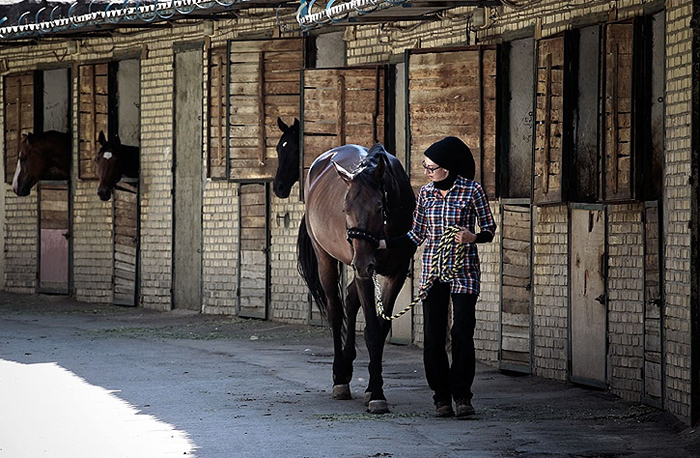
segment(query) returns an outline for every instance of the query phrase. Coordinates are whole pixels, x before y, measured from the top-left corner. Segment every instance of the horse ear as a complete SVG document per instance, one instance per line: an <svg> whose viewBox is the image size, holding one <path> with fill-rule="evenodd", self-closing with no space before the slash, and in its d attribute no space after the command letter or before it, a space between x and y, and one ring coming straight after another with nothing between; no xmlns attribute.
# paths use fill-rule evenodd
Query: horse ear
<svg viewBox="0 0 700 458"><path fill-rule="evenodd" d="M353 174L336 162L335 161L331 161L334 166L335 169L338 174L345 182L349 183L353 180L354 176Z"/></svg>
<svg viewBox="0 0 700 458"><path fill-rule="evenodd" d="M280 130L284 133L286 133L289 129L289 128L279 116L277 119L278 126Z"/></svg>
<svg viewBox="0 0 700 458"><path fill-rule="evenodd" d="M294 117L294 121L293 128L297 130L298 131L300 127L300 123L299 119L295 118Z"/></svg>
<svg viewBox="0 0 700 458"><path fill-rule="evenodd" d="M118 134L114 136L114 141L116 144L117 145L121 145L121 141L119 136Z"/></svg>
<svg viewBox="0 0 700 458"><path fill-rule="evenodd" d="M100 145L104 146L107 142L103 131L101 130L98 137L98 143L100 143Z"/></svg>
<svg viewBox="0 0 700 458"><path fill-rule="evenodd" d="M372 174L375 179L379 181L380 180L381 180L384 174L386 166L385 161L385 159L383 155L379 155L379 159L377 165L376 165Z"/></svg>

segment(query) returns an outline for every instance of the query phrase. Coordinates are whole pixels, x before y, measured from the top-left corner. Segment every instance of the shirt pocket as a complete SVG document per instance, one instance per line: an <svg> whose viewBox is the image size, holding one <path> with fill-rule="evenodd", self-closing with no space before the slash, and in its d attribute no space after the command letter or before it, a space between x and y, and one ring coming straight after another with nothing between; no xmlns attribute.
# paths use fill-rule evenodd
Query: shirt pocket
<svg viewBox="0 0 700 458"><path fill-rule="evenodd" d="M444 204L446 205L445 218L445 222L446 226L454 226L452 225L464 226L466 225L468 212L468 206L466 202L462 201L448 201Z"/></svg>

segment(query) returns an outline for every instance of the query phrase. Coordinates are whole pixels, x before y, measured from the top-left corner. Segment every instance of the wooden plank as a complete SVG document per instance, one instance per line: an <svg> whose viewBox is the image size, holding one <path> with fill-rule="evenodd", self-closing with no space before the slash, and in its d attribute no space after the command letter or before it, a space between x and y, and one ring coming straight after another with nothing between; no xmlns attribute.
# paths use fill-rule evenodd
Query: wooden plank
<svg viewBox="0 0 700 458"><path fill-rule="evenodd" d="M603 150L605 171L604 200L625 200L633 197L633 162L630 156L629 143L631 135L631 118L630 114L633 86L633 47L634 27L632 23L606 25L605 94L604 125L607 126Z"/></svg>

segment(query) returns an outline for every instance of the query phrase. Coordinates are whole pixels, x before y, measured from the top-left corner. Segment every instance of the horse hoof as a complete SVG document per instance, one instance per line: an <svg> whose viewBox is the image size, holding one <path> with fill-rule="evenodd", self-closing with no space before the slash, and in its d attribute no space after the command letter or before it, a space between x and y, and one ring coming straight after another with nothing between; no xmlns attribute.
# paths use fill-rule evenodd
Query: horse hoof
<svg viewBox="0 0 700 458"><path fill-rule="evenodd" d="M366 391L364 394L364 405L368 407L371 399L371 392Z"/></svg>
<svg viewBox="0 0 700 458"><path fill-rule="evenodd" d="M368 405L368 412L374 414L384 414L389 412L388 404L386 400L371 400Z"/></svg>
<svg viewBox="0 0 700 458"><path fill-rule="evenodd" d="M350 389L348 384L340 384L338 385L334 385L332 395L333 399L340 400L348 400L352 399Z"/></svg>

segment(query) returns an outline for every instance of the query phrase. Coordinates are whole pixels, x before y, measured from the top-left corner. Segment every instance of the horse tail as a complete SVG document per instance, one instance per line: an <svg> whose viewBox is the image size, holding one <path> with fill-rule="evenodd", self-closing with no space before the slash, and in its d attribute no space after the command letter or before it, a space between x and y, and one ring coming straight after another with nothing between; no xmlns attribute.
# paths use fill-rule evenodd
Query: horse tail
<svg viewBox="0 0 700 458"><path fill-rule="evenodd" d="M305 282L317 304L320 312L325 320L327 313L327 300L320 280L318 268L318 263L305 220L305 216L303 216L300 224L297 242L297 248L298 262L297 267L300 274Z"/></svg>

